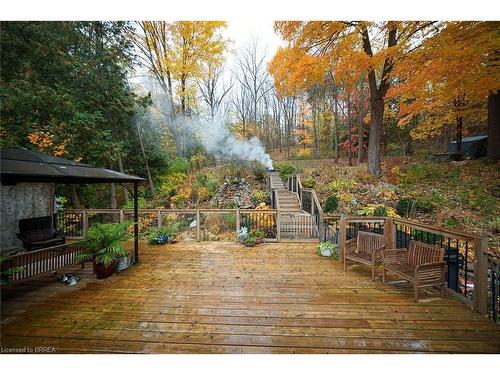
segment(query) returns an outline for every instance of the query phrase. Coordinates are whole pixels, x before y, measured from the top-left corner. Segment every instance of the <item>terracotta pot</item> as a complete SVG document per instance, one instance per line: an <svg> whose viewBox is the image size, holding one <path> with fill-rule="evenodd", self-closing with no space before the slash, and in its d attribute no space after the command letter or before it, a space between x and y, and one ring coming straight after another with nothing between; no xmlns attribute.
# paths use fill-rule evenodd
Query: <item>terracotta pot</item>
<svg viewBox="0 0 500 375"><path fill-rule="evenodd" d="M108 265L104 265L103 263L98 263L94 262L93 265L94 273L96 274L96 278L99 279L104 279L109 277L114 273L114 269L115 265L114 262Z"/></svg>
<svg viewBox="0 0 500 375"><path fill-rule="evenodd" d="M260 244L263 243L263 238L257 237L256 240L256 244Z"/></svg>
<svg viewBox="0 0 500 375"><path fill-rule="evenodd" d="M245 243L247 242L244 243L246 247L252 247L256 245L253 243Z"/></svg>

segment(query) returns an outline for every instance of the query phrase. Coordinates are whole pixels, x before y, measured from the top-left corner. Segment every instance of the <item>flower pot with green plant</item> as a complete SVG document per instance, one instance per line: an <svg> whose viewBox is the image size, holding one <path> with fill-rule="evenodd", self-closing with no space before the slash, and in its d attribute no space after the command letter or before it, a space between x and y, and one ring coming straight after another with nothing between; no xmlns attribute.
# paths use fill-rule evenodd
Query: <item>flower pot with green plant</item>
<svg viewBox="0 0 500 375"><path fill-rule="evenodd" d="M323 242L318 245L317 250L318 255L325 257L329 257L334 259L338 259L339 258L338 251L338 245L334 244L330 242Z"/></svg>
<svg viewBox="0 0 500 375"><path fill-rule="evenodd" d="M130 263L130 252L121 243L130 237L127 230L130 223L125 222L118 224L95 224L90 227L88 231L87 239L83 245L88 250L78 256L78 261L92 261L94 265L94 269L97 279L103 279L111 276L114 272L116 264L119 261L120 270L127 268Z"/></svg>
<svg viewBox="0 0 500 375"><path fill-rule="evenodd" d="M264 231L262 229L258 228L251 230L250 235L256 238L256 244L259 244L263 242L264 235Z"/></svg>
<svg viewBox="0 0 500 375"><path fill-rule="evenodd" d="M248 236L243 242L246 247L252 247L256 245L256 238L253 236Z"/></svg>

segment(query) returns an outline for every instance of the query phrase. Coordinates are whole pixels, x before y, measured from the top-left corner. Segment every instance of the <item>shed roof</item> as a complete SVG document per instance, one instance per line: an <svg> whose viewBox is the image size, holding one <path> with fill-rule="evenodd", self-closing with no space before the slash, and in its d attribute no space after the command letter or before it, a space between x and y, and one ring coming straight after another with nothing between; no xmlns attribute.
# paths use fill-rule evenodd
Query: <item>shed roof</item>
<svg viewBox="0 0 500 375"><path fill-rule="evenodd" d="M47 182L75 184L88 183L105 183L116 182L120 183L133 182L139 182L144 180L143 178L122 173L104 168L100 168L66 159L22 148L7 149L0 150L0 170L1 182L5 184L11 184L19 182Z"/></svg>
<svg viewBox="0 0 500 375"><path fill-rule="evenodd" d="M488 135L479 135L475 136L465 137L462 139L462 143L469 142L475 142L480 140L487 139L488 137ZM456 139L455 141L450 142L453 144L457 143L456 142Z"/></svg>

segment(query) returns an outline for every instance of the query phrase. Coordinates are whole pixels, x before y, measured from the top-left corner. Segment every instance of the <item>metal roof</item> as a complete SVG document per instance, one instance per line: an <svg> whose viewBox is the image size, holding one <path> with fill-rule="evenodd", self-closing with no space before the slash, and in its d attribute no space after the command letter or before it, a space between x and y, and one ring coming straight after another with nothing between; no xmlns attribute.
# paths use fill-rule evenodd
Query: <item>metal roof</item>
<svg viewBox="0 0 500 375"><path fill-rule="evenodd" d="M486 135L477 135L479 136L474 136L466 137L462 138L462 143L469 142L473 142L488 138L488 136ZM452 144L456 143L456 140L451 142Z"/></svg>
<svg viewBox="0 0 500 375"><path fill-rule="evenodd" d="M145 180L140 177L129 175L108 169L100 168L66 159L22 148L7 149L0 150L0 172L1 182L5 184L11 184L19 182L51 182L58 183L79 184L83 183L138 182Z"/></svg>

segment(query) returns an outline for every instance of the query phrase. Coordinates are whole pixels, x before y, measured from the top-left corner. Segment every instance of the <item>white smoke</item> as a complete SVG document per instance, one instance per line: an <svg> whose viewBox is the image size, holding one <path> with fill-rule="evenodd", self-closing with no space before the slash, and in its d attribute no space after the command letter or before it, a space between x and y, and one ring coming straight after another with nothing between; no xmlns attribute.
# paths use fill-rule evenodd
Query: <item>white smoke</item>
<svg viewBox="0 0 500 375"><path fill-rule="evenodd" d="M170 114L171 110L171 106L165 94L160 90L154 90L155 82L146 80L141 84L145 87L152 97L153 105L143 112L140 121L151 121L161 128L169 128L173 135L176 143L186 146L196 146L196 142L200 143L205 147L206 152L222 160L258 161L268 169L273 169L273 163L269 154L265 152L265 148L257 137L253 137L248 140L239 140L230 130L223 118L212 120L203 120L196 116L191 117L187 117L179 115L173 116Z"/></svg>
<svg viewBox="0 0 500 375"><path fill-rule="evenodd" d="M219 121L211 121L203 124L199 124L192 122L195 125L193 130L197 133L198 139L203 145L205 149L208 153L225 160L234 160L255 161L259 162L269 169L273 169L273 163L269 154L265 152L265 148L257 137L253 137L248 140L240 140L233 134L223 122Z"/></svg>

